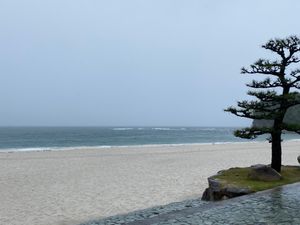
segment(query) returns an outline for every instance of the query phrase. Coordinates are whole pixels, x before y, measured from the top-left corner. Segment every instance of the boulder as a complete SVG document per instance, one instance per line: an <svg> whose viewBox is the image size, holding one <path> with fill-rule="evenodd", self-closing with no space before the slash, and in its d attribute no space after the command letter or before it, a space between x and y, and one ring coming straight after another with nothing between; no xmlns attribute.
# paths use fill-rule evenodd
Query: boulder
<svg viewBox="0 0 300 225"><path fill-rule="evenodd" d="M214 201L223 200L240 196L248 194L253 193L250 189L237 187L227 184L218 179L214 178L214 176L208 178L209 187L205 190L202 196L201 200L210 201ZM220 173L221 172L217 173L220 174Z"/></svg>
<svg viewBox="0 0 300 225"><path fill-rule="evenodd" d="M277 171L266 165L258 164L259 165L255 165L251 166L251 170L248 175L249 178L253 180L264 181L277 181L282 179L282 177Z"/></svg>
<svg viewBox="0 0 300 225"><path fill-rule="evenodd" d="M249 188L245 187L239 187L236 185L231 184L219 177L227 171L219 171L217 174L208 178L208 188L206 188L202 196L202 200L210 201L214 201L223 200L249 194L255 192ZM276 171L269 166L260 164L251 166L248 176L249 179L261 181L276 181L282 179L282 176ZM228 170L235 169L239 169L237 168L232 168Z"/></svg>
<svg viewBox="0 0 300 225"><path fill-rule="evenodd" d="M210 189L208 188L206 188L202 195L201 200L208 201L212 200L211 199L211 196Z"/></svg>

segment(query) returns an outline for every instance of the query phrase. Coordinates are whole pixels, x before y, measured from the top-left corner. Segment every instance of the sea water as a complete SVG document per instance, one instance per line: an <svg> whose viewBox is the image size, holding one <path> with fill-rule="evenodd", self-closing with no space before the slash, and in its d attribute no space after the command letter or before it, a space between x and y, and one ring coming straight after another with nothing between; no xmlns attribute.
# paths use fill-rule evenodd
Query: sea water
<svg viewBox="0 0 300 225"><path fill-rule="evenodd" d="M147 145L173 145L184 144L207 143L216 144L221 143L250 141L234 137L233 132L238 128L230 127L0 127L0 151L26 151L49 150L71 149L75 148L98 147L126 146ZM300 138L298 135L289 134L284 136L285 139L295 139ZM256 139L256 141L264 141L266 136Z"/></svg>

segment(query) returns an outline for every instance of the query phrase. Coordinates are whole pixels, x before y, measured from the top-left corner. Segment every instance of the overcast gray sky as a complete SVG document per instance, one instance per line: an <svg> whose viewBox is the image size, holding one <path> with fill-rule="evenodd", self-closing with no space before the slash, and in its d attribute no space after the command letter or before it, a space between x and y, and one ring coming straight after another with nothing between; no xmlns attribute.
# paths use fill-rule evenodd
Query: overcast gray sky
<svg viewBox="0 0 300 225"><path fill-rule="evenodd" d="M243 126L249 124L249 120L237 118L222 111L225 107L235 104L236 100L246 98L245 75L240 75L240 67L252 64L258 57L270 56L260 49L261 44L274 37L284 37L294 34L299 35L300 1L294 0L253 0L249 1L233 0L125 0L25 0L0 0L0 126L44 125L81 126L141 126L145 125L176 126Z"/></svg>

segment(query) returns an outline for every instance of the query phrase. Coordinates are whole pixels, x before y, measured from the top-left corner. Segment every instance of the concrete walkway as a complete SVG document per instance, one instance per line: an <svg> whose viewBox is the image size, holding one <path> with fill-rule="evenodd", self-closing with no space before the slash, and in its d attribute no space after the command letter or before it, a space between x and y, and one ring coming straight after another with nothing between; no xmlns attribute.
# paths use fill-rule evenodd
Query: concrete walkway
<svg viewBox="0 0 300 225"><path fill-rule="evenodd" d="M135 212L126 215L122 215L85 223L84 225L119 225L123 224L130 225L197 225L202 224L206 225L211 224L234 224L277 225L289 225L291 224L300 225L300 183L296 183L265 191L220 202L204 202L200 200L191 200L153 208Z"/></svg>

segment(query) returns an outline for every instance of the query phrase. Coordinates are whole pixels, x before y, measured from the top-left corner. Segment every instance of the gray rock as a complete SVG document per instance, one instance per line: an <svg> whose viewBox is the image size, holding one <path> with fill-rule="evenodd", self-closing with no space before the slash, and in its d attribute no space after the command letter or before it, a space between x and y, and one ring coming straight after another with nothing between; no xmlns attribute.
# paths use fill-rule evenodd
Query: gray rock
<svg viewBox="0 0 300 225"><path fill-rule="evenodd" d="M228 184L222 183L222 181L217 179L213 176L208 178L209 187L205 190L202 196L201 200L210 201L215 201L224 200L230 198L232 198L252 193L254 192L249 189L236 187ZM219 172L218 174L222 173L223 172Z"/></svg>
<svg viewBox="0 0 300 225"><path fill-rule="evenodd" d="M208 201L210 201L210 189L208 188L206 188L202 195L201 200Z"/></svg>
<svg viewBox="0 0 300 225"><path fill-rule="evenodd" d="M249 178L253 180L264 181L277 181L282 179L282 176L275 170L270 167L270 166L258 164L259 165L254 165L250 167L252 168L248 176Z"/></svg>
<svg viewBox="0 0 300 225"><path fill-rule="evenodd" d="M237 187L231 186L230 188L230 186L226 188L226 191L227 195L225 195L229 198L231 198L244 195L251 193L253 192L251 191L247 188Z"/></svg>

